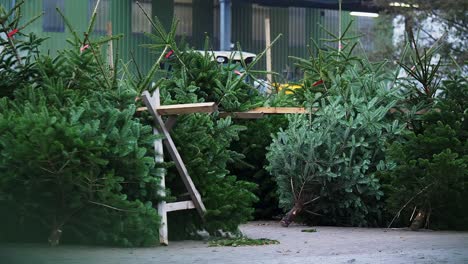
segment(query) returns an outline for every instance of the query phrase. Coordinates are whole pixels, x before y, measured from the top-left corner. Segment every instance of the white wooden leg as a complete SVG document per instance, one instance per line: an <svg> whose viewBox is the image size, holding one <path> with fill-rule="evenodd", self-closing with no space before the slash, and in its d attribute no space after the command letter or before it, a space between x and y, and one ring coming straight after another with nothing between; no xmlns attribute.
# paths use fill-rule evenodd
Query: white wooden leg
<svg viewBox="0 0 468 264"><path fill-rule="evenodd" d="M160 226L159 231L159 240L162 245L168 245L168 232L167 219L166 202L162 201L157 204L158 213L161 218ZM163 143L162 139L157 139L154 141L155 159L155 163L162 163L164 160ZM159 194L161 197L165 197L165 168L160 168L158 172L161 177L160 186L160 190ZM160 105L159 89L156 89L151 99L157 107ZM163 136L157 129L153 127L153 134L159 136Z"/></svg>

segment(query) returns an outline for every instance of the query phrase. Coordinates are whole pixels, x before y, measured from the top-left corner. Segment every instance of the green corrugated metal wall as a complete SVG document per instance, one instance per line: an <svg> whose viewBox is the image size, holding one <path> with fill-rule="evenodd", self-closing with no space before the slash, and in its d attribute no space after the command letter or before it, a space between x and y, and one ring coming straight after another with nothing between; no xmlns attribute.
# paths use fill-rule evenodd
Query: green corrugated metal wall
<svg viewBox="0 0 468 264"><path fill-rule="evenodd" d="M152 42L143 33L132 32L132 25L131 21L132 15L132 8L137 8L132 2L132 0L107 0L109 4L108 19L112 24L114 34L123 33L124 35L123 39L113 45L115 50L117 46L119 50L119 57L126 61L134 57L143 71L148 70L155 59L156 55L140 45ZM93 10L95 1L83 0L64 0L64 14L78 33L82 34L87 28L91 10ZM68 45L65 39L71 36L69 31L66 27L64 32L48 32L43 29L43 16L38 20L29 26L26 31L33 32L44 37L48 37L43 46L43 51L48 51L52 54ZM158 0L157 4L153 4L149 12L158 16L165 26L169 26L172 20L173 0ZM43 0L26 0L22 10L23 18L30 18L44 11L44 5ZM0 0L0 4L7 7L11 7L14 1L8 0ZM136 10L143 16L140 10ZM100 34L106 34L102 31ZM130 56L132 52L134 56Z"/></svg>
<svg viewBox="0 0 468 264"><path fill-rule="evenodd" d="M251 52L258 53L264 50L266 46L265 41L264 20L265 16L270 18L270 34L272 40L281 33L283 35L272 48L272 67L274 71L280 74L282 78L286 78L290 80L297 80L302 76L296 72L293 61L288 56L302 57L304 58L309 56L307 45L311 43L310 39L312 38L324 48L324 43L319 42L321 38L330 38L325 31L322 30L319 25L338 35L338 11L296 7L273 7L254 5L240 1L233 1L233 11L232 41L241 43L242 50ZM348 12L342 12L342 19L343 30L352 19ZM263 59L259 64L259 69L266 69L266 60ZM356 31L356 25L354 25L351 31Z"/></svg>
<svg viewBox="0 0 468 264"><path fill-rule="evenodd" d="M272 49L272 56L273 70L290 79L297 79L292 61L287 56L308 57L307 46L311 37L317 41L321 38L328 37L318 26L319 23L332 32L338 33L338 11L292 7L272 7L255 5L241 1L232 1L232 42L241 44L242 50L257 53L261 52L265 48L264 17L270 17L271 23L271 38L273 39L282 32L283 36ZM168 29L174 13L179 14L176 18L183 21L189 31L184 39L191 46L197 49L203 49L205 35L210 36L212 48L217 49L219 45L219 5L218 1L208 0L140 0L140 2L147 2L148 11L159 18ZM147 28L147 25L138 25L132 24L132 8L134 15L144 16L132 0L100 0L107 1L108 15L107 20L111 21L114 34L123 33L124 37L114 48L119 47L119 56L125 61L130 60L133 56L142 70L147 70L156 59L156 55L140 45L151 42L143 33L133 32L135 28ZM87 26L90 13L96 0L59 0L64 2L64 11L65 15L78 32L84 32ZM65 33L59 32L43 32L43 17L31 25L28 29L41 35L49 37L44 48L52 53L66 45L66 38L69 34L66 28ZM25 18L31 17L42 12L45 0L26 0L23 12ZM342 24L344 28L350 20L349 12L343 12L343 19ZM1 5L11 6L12 0L0 0ZM258 69L265 69L265 59L258 64ZM138 20L138 23L149 23L144 20Z"/></svg>

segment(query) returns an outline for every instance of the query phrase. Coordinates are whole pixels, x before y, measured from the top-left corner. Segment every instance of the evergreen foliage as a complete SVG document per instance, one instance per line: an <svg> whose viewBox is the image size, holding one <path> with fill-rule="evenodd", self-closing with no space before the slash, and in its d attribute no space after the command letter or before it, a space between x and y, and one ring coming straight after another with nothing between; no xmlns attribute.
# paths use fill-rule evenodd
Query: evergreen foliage
<svg viewBox="0 0 468 264"><path fill-rule="evenodd" d="M204 229L213 235L220 235L219 231L232 232L237 232L238 225L250 219L253 211L252 204L257 199L253 192L256 184L238 180L227 169L227 163L233 163L243 156L229 149L231 142L238 139L238 133L246 128L232 124L230 118L217 120L208 115L200 114L195 114L180 117L173 131L174 139L187 166L194 183L201 195L207 210L204 223L196 212L176 212L169 214L170 228L169 235L178 238L194 235L196 231ZM183 196L186 192L185 188L181 183L180 178L174 170L170 169L166 182L170 189L173 196Z"/></svg>
<svg viewBox="0 0 468 264"><path fill-rule="evenodd" d="M359 91L360 87L350 88L353 99L348 101L341 97L329 97L323 100L317 113L311 123L306 116L290 118L290 123L287 129L278 133L274 138L267 156L269 163L268 170L273 174L278 185L278 191L280 206L287 211L291 209L309 212L311 216L323 215L319 223L345 225L376 225L375 218L378 214L378 200L383 196L378 180L375 176L375 172L383 165L383 152L385 148L385 141L400 129L396 122L392 124L385 121L385 114L395 102L389 102L382 104L377 103L380 98L376 95L369 104Z"/></svg>
<svg viewBox="0 0 468 264"><path fill-rule="evenodd" d="M33 18L25 24L20 25L20 2L13 9L7 10L0 4L0 98L6 96L11 97L14 90L18 87L22 87L26 85L37 77L38 73L35 67L35 59L38 55L38 48L45 39L39 38L33 34L25 35L20 31L31 23L35 21L38 17Z"/></svg>
<svg viewBox="0 0 468 264"><path fill-rule="evenodd" d="M196 235L196 232L204 229L213 235L221 235L220 231L227 232L237 232L238 225L250 219L253 212L252 204L258 199L253 192L257 185L246 181L238 180L228 169L228 165L239 161L244 157L230 148L233 143L239 139L239 133L245 130L245 126L235 125L230 118L218 118L217 113L213 115L203 114L191 114L179 116L176 124L172 130L171 134L192 178L194 183L201 195L207 211L203 221L195 211L172 212L168 215L170 239L184 238ZM261 104L265 100L245 79L246 75L236 75L233 71L241 66L230 62L225 65L218 64L207 49L203 52L194 51L189 49L181 50L174 40L176 21L167 33L159 21L151 19L155 34L147 34L156 42L148 47L158 50L162 48L164 57L161 61L170 71L162 73L170 78L160 80L156 85L160 90L162 103L166 105L175 104L205 102L216 102L219 108L225 111L240 110L246 110ZM174 168L169 168L166 183L171 192L172 199L186 199L186 190Z"/></svg>
<svg viewBox="0 0 468 264"><path fill-rule="evenodd" d="M239 180L228 171L228 164L239 162L244 157L230 148L231 144L238 140L240 132L244 131L246 127L234 124L230 118L219 119L215 116L204 114L192 114L179 117L172 134L175 142L188 168L190 174L202 197L207 210L204 223L195 212L172 213L169 215L170 227L170 235L174 238L180 238L195 234L197 230L204 229L215 236L221 231L236 232L238 225L250 219L253 211L252 204L258 199L252 192L255 188L255 184ZM163 104L188 103L214 101L218 103L220 107L241 109L250 108L252 101L261 99L256 91L246 83L237 81L237 76L232 73L232 69L236 65L229 65L225 68L214 61L207 54L203 55L198 52L189 51L182 53L178 58L168 61L172 66L171 78L160 82ZM167 181L172 194L176 196L186 192L175 170L169 170ZM249 91L254 94L251 99L247 99ZM235 87L226 93L225 87ZM224 87L223 82L228 83Z"/></svg>
<svg viewBox="0 0 468 264"><path fill-rule="evenodd" d="M245 111L263 104L264 99L252 85L245 81L245 78L234 73L241 66L234 63L229 63L225 65L217 63L213 58L211 52L207 50L202 53L191 50L186 50L177 57L171 59L166 62L172 66L171 78L165 81L164 85L170 98L179 103L186 102L195 102L194 98L183 98L188 95L192 96L196 95L198 102L215 102L221 110L228 111ZM190 91L189 95L185 91Z"/></svg>
<svg viewBox="0 0 468 264"><path fill-rule="evenodd" d="M386 183L385 188L387 195L387 206L388 212L400 218L397 224L405 225L412 214L422 211L427 215L423 226L434 228L466 229L468 220L466 201L468 197L466 186L468 179L468 140L468 120L466 103L468 99L468 87L466 78L457 75L444 81L442 87L442 93L437 99L435 108L423 117L421 132L408 132L403 141L394 143L388 152L388 160L395 163L391 170L383 174L382 181Z"/></svg>
<svg viewBox="0 0 468 264"><path fill-rule="evenodd" d="M155 244L158 240L157 228L159 220L157 213L151 204L159 199L157 194L159 179L155 169L154 153L149 152L153 138L151 127L144 124L134 117L136 89L127 82L117 81L116 76L101 60L100 45L107 40L90 41L87 36L92 29L92 21L90 29L83 40L75 34L70 41L71 49L62 51L55 59L41 55L36 51L40 42L32 33L28 39L34 44L24 45L20 53L12 52L12 45L16 45L17 38L1 43L7 59L14 55L20 57L21 67L0 72L5 75L3 95L10 95L0 99L0 208L2 215L0 226L0 239L8 241L46 241L47 235L51 245L57 245L61 239L67 241L128 246L139 246ZM16 78L20 78L19 86L8 86ZM79 49L85 45L89 45L88 49Z"/></svg>
<svg viewBox="0 0 468 264"><path fill-rule="evenodd" d="M383 155L385 148L385 142L402 129L398 122L390 122L386 117L388 110L396 104L397 98L395 91L386 90L387 83L379 69L382 64L375 68L367 61L354 56L352 52L356 44L345 41L342 50L332 49L328 51L319 50L317 56L311 56L310 60L298 59L298 66L305 70L305 88L300 97L306 106L316 107L317 111L313 114L289 118L289 127L275 135L267 156L269 163L267 168L277 181L280 207L290 212L281 221L286 227L301 211L306 220L311 220L317 216L322 216L318 221L323 224L354 225L375 225L379 215L379 201L383 195L379 182L375 175L377 170L384 167ZM335 39L351 40L343 35Z"/></svg>
<svg viewBox="0 0 468 264"><path fill-rule="evenodd" d="M271 175L265 168L268 163L266 156L267 151L266 148L271 144L272 140L271 135L276 133L281 128L286 128L288 124L287 118L283 115L265 116L261 119L253 120L238 121L238 123L248 128L239 135L240 139L232 144L232 149L244 155L245 159L241 162L237 162L231 165L233 173L241 179L255 183L259 186L254 193L260 198L254 205L255 209L254 217L257 219L270 219L275 216L280 215L281 211L278 207L278 197L276 191L276 183Z"/></svg>

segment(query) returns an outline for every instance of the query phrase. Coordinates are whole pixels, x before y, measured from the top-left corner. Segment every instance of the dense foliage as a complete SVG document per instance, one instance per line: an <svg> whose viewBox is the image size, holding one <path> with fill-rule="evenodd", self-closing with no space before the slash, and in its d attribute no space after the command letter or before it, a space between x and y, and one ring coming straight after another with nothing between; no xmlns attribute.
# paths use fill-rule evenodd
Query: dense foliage
<svg viewBox="0 0 468 264"><path fill-rule="evenodd" d="M102 59L101 46L114 37L95 40L90 39L94 18L82 39L65 19L71 33L70 48L59 52L55 58L39 53L42 38L13 31L21 27L18 14L0 9L0 43L0 211L0 241L44 241L47 236L52 246L62 241L130 246L143 246L157 244L159 219L154 205L160 200L175 201L188 200L187 191L172 163L155 164L152 143L155 138L149 125L152 120L144 113L136 113L139 95L152 85L159 88L163 104L216 102L220 111L244 111L260 105L303 106L310 110L310 114L269 117L259 121L235 121L218 113L180 115L170 132L208 211L202 219L195 210L169 213L170 238L187 238L204 229L214 236L226 232L236 233L238 225L252 218L256 206L256 217L270 217L278 212L277 204L287 212L282 224L287 225L299 214L309 222L340 225L373 226L387 222L396 214L397 224L404 225L411 214L424 215L425 227L467 228L467 146L467 83L465 78L458 76L445 80L440 91L437 72L441 63L431 63L435 50L418 53L417 46L409 59L399 64L409 75L403 80L388 79L380 64L373 64L357 56L352 38L341 36L332 36L332 41L341 40L340 49L318 50L307 59L294 58L304 73L303 88L265 98L252 85L254 75L251 69L259 58L250 64L217 64L209 51L180 50L175 41L176 23L167 33L156 19L153 24L155 34L148 34L157 42L151 46L162 53L147 75L134 75L125 67L111 67ZM161 173L166 173L166 196L159 188ZM407 124L407 131L401 138L403 127L400 120ZM422 117L416 114L422 109L428 110ZM159 70L160 66L168 66L171 70Z"/></svg>
<svg viewBox="0 0 468 264"><path fill-rule="evenodd" d="M201 53L197 51L187 50L177 55L173 55L166 63L171 65L170 78L164 81L165 92L171 96L166 98L166 104L175 103L184 103L205 101L206 102L216 102L221 111L242 111L250 109L256 106L260 106L264 101L257 90L249 83L245 81L245 77L240 75L241 65L231 63L220 65L212 56L211 51L205 51Z"/></svg>
<svg viewBox="0 0 468 264"><path fill-rule="evenodd" d="M255 209L254 216L257 219L270 219L282 214L278 206L278 197L276 191L276 183L271 175L265 168L268 163L266 158L267 148L271 143L272 139L271 135L276 133L279 129L287 127L288 121L284 115L277 115L275 116L265 116L261 119L249 120L239 120L238 123L248 128L239 135L239 140L232 143L232 148L246 157L243 160L231 165L232 172L241 179L255 183L259 186L254 193L260 198L254 205Z"/></svg>
<svg viewBox="0 0 468 264"><path fill-rule="evenodd" d="M346 225L375 225L379 206L377 202L383 196L378 180L374 175L378 168L383 166L383 153L386 140L394 133L398 133L399 127L396 122L392 124L385 120L386 113L394 102L382 102L383 94L371 97L369 105L363 93L359 92L362 87L356 86L349 89L351 98L347 99L340 96L330 96L322 102L311 123L307 116L290 118L289 127L275 136L267 157L270 163L268 169L274 176L278 185L278 191L280 206L286 210L294 209L296 215L302 211L310 213L308 218L323 215L320 219L320 223Z"/></svg>
<svg viewBox="0 0 468 264"><path fill-rule="evenodd" d="M39 233L41 229L61 230L67 235L67 231L75 232L74 236L86 237L92 241L126 245L138 245L154 243L157 234L151 226L157 225L158 218L150 203L155 199L158 178L152 172L155 165L151 153L146 152L152 141L151 128L142 124L133 117L135 110L135 91L124 85L117 85L109 89L101 84L104 80L96 74L97 68L90 53L80 54L74 50L64 53L53 61L45 57L39 59L36 66L41 73L41 82L32 83L14 93L14 100L1 100L0 129L2 136L0 144L2 178L0 188L5 195L4 202L8 208L14 209L10 220L21 226L29 226L32 222ZM1 225L12 230L10 225ZM14 219L24 219L18 223ZM133 230L135 234L126 231Z"/></svg>
<svg viewBox="0 0 468 264"><path fill-rule="evenodd" d="M37 77L38 73L34 66L35 64L34 59L38 54L38 48L44 39L38 38L33 34L25 35L21 38L15 38L15 36L23 35L23 33L14 31L18 26L20 19L19 17L14 15L15 9L5 10L1 4L0 6L0 98L6 96L11 97L15 89L19 87L27 86L31 80ZM27 25L37 19L37 16L26 23ZM3 39L2 35L8 37Z"/></svg>
<svg viewBox="0 0 468 264"><path fill-rule="evenodd" d="M234 124L231 118L218 118L212 115L204 114L191 114L179 117L172 134L175 142L184 160L187 164L189 172L202 197L207 210L204 224L196 213L181 212L171 213L169 217L170 236L175 237L183 237L203 228L212 234L217 235L219 230L236 232L238 224L250 220L253 211L252 204L258 199L252 192L255 188L255 184L245 181L240 181L228 171L228 165L239 162L244 156L232 150L230 146L239 139L239 135L246 127ZM214 61L206 54L188 51L184 53L177 59L166 62L173 65L170 79L161 82L160 86L164 104L203 102L207 100L217 102L221 108L235 109L246 107L253 101L261 98L253 96L258 92L244 82L239 82L239 77L231 72L234 65L223 66ZM179 196L186 192L175 170L170 170L167 182L173 196ZM247 101L248 93L253 95Z"/></svg>
<svg viewBox="0 0 468 264"><path fill-rule="evenodd" d="M158 216L152 204L161 199L158 195L159 173L165 171L156 168L151 146L153 139L151 127L143 124L149 121L145 115L136 115L135 99L142 90L147 88L159 63L158 61L146 76L133 75L124 67L121 73L118 67L110 68L103 61L99 46L109 40L107 38L93 42L87 37L92 28L92 21L84 40L80 38L67 22L73 36L71 50L61 51L55 59L35 53L38 58L30 60L31 76L23 78L24 86L15 87L14 91L6 90L13 99L3 98L1 102L0 143L0 167L3 171L0 183L1 211L11 210L10 217L2 218L2 238L7 240L42 239L49 233L50 244L58 244L59 240L134 246L149 245L158 242ZM171 234L175 237L185 237L203 229L215 235L220 231L236 232L238 224L249 219L253 211L251 204L257 199L253 193L254 184L238 180L226 170L228 164L240 159L242 155L228 149L231 143L245 127L234 125L230 118L219 119L208 114L195 114L181 117L174 128L174 139L208 210L203 220L199 216L188 211L170 214ZM165 104L199 102L212 99L226 109L242 109L259 100L258 93L232 71L234 66L222 67L208 57L195 52L178 53L176 64L172 61L171 79L162 79L158 82ZM157 164L159 168L168 168L169 201L186 192L179 177L170 165ZM21 55L6 41L1 55L8 58ZM18 70L5 67L4 74ZM30 46L30 52L37 50L39 44ZM16 226L26 226L18 234ZM117 78L118 73L126 78Z"/></svg>
<svg viewBox="0 0 468 264"><path fill-rule="evenodd" d="M229 170L229 165L240 162L243 156L230 148L239 139L239 135L247 127L234 124L230 117L220 118L217 112L213 114L191 114L179 116L177 122L172 130L173 138L188 168L189 173L201 195L207 211L203 221L196 213L187 211L170 213L169 218L170 238L182 238L188 235L196 235L197 231L204 229L213 235L219 235L219 231L230 232L237 232L238 225L250 219L253 212L252 204L258 199L253 192L256 185L250 182L239 180ZM264 99L252 85L245 80L248 68L234 63L220 64L215 61L210 51L199 52L188 49L181 51L174 40L175 24L167 33L157 19L154 24L156 33L151 37L160 41L149 47L167 51L165 58L161 61L166 69L171 69L162 74L169 77L161 80L156 84L160 89L163 104L173 104L207 102L216 102L220 111L239 111L246 110L261 104ZM170 168L166 180L172 199L186 199L186 190L174 168Z"/></svg>
<svg viewBox="0 0 468 264"><path fill-rule="evenodd" d="M389 151L388 160L394 162L392 169L383 175L387 197L388 211L394 215L400 216L398 224L407 224L408 219L413 220L416 215L420 213L424 216L420 225L435 228L445 228L466 229L468 220L466 200L468 199L468 191L466 187L468 180L468 140L468 118L467 114L468 86L465 78L457 76L443 82L442 91L434 108L422 118L422 127L420 133L408 132L403 141L394 143Z"/></svg>
<svg viewBox="0 0 468 264"><path fill-rule="evenodd" d="M10 96L0 98L0 208L2 215L0 222L0 239L10 241L45 241L48 235L51 245L57 245L61 239L69 241L130 246L154 245L158 238L157 229L159 218L151 203L158 200L157 194L159 178L155 170L154 154L149 151L153 138L151 127L134 117L136 91L134 87L125 82L119 82L108 68L102 64L99 43L80 39L77 35L70 41L72 49L61 51L56 58L40 55L37 50L42 41L31 34L24 42L20 36L8 37L8 41L2 42L1 57L7 59L1 64L2 84L2 94ZM19 58L11 63L7 58ZM20 80L16 86L12 84L16 79ZM15 62L18 67L8 67ZM88 49L79 49L88 44ZM11 19L17 19L13 13Z"/></svg>
<svg viewBox="0 0 468 264"><path fill-rule="evenodd" d="M306 106L317 109L313 114L289 118L289 127L275 135L267 155L269 163L268 169L277 182L280 206L288 212L281 222L286 226L298 215L302 212L302 216L308 220L313 220L318 216L322 216L318 221L325 224L354 225L376 225L379 215L380 200L383 196L378 179L374 176L377 170L384 167L384 159L385 142L400 132L401 128L397 121L390 121L387 117L387 113L397 102L396 92L387 90L387 83L381 72L366 61L353 55L354 43L345 43L343 50L318 51L317 56L312 56L309 60L296 58L298 64L305 72L304 91L295 92Z"/></svg>

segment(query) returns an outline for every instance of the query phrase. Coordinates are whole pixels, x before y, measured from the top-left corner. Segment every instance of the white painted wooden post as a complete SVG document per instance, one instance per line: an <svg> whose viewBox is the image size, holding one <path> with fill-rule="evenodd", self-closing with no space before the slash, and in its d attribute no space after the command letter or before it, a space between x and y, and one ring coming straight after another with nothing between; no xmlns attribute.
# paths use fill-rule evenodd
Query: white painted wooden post
<svg viewBox="0 0 468 264"><path fill-rule="evenodd" d="M160 243L164 245L168 245L168 233L167 218L166 201L160 201L157 206L158 211L158 215L161 217L161 221L159 231L159 237ZM154 141L155 159L156 163L160 163L164 162L163 149L163 142L162 138L163 136L154 125L153 128L153 134L154 134L160 137ZM159 171L159 175L161 176L160 188L160 193L159 193L161 197L165 197L166 192L165 183L165 169L160 167ZM160 106L160 98L159 87L154 92L150 100L152 100L155 106L158 107Z"/></svg>
<svg viewBox="0 0 468 264"><path fill-rule="evenodd" d="M267 80L269 83L269 85L271 85L273 81L271 71L272 73L272 61L271 42L270 22L270 18L268 17L266 17L264 22L265 24L265 35L266 53L266 69L269 73L267 75Z"/></svg>

